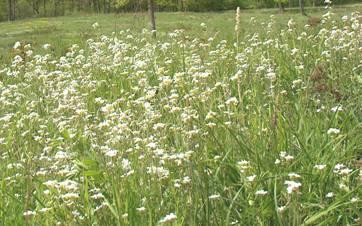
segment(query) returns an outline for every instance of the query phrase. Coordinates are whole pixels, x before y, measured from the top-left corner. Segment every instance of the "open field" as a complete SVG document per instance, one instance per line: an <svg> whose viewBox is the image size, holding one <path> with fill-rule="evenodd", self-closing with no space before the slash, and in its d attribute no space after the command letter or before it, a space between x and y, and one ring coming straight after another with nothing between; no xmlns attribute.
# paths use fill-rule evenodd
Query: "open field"
<svg viewBox="0 0 362 226"><path fill-rule="evenodd" d="M0 62L8 62L13 55L11 50L13 45L16 41L20 41L31 42L33 46L38 50L40 46L46 43L56 46L55 51L58 56L64 54L71 45L76 43L84 46L87 39L96 35L104 34L108 34L126 29L130 29L135 32L139 32L144 28L149 28L149 23L146 13L128 13L126 14L94 15L96 14L49 18L45 18L21 20L11 23L5 22L0 24ZM232 11L227 12L211 13L161 13L157 14L158 31L162 33L171 31L177 29L185 29L188 34L195 36L200 32L199 27L200 23L206 23L210 34L219 32L218 36L223 39L232 40L233 38L234 16ZM293 9L288 11L281 16L277 9L266 9L264 10L246 10L241 12L241 30L251 32L262 29L263 25L257 26L250 26L250 18L255 17L261 21L267 21L272 14L276 15L275 19L279 27L285 27L287 22L290 18L294 18L299 24L306 24L309 18L299 15L298 9ZM334 11L336 17L340 17L345 14L354 11L362 11L362 4L356 4L336 8ZM309 9L308 14L319 17L323 14L324 8ZM91 26L94 22L98 22L100 26L98 30L94 31Z"/></svg>
<svg viewBox="0 0 362 226"><path fill-rule="evenodd" d="M239 18L234 12L212 13L158 13L159 32L156 40L147 29L147 18L143 15L99 15L36 19L0 24L0 45L1 50L0 86L0 225L90 225L175 225L247 225L253 226L362 225L362 185L362 62L361 45L362 33L360 5L351 7L321 11L310 13L323 19L319 23L291 12L280 15L270 16L274 11L242 11Z"/></svg>

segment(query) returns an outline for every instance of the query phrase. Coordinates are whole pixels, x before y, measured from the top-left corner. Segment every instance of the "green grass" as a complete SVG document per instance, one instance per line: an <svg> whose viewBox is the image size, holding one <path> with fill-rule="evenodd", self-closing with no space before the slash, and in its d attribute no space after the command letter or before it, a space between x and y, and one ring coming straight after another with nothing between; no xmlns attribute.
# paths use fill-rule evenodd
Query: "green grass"
<svg viewBox="0 0 362 226"><path fill-rule="evenodd" d="M362 75L360 47L360 17L352 13L357 7L335 9L336 15L313 27L306 27L307 18L291 13L270 17L271 11L242 11L240 30L234 31L235 17L234 12L214 13L163 13L158 15L160 30L155 40L149 32L140 32L148 24L145 17L134 18L132 14L118 15L80 16L29 20L0 24L5 34L2 38L6 51L0 71L0 225L160 225L164 224L173 225L279 225L283 226L332 225L359 225L361 218L362 178L360 157L362 152ZM16 49L12 48L16 40L23 40ZM91 25L97 21L101 26L94 30ZM46 50L41 47L46 42L52 46ZM341 19L342 14L349 14L346 22Z"/></svg>

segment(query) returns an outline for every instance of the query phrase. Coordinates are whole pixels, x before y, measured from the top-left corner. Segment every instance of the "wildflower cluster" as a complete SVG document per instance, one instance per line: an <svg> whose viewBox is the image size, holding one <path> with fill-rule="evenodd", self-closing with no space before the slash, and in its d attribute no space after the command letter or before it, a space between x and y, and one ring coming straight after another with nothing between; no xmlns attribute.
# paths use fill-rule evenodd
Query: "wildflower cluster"
<svg viewBox="0 0 362 226"><path fill-rule="evenodd" d="M0 69L0 152L2 163L0 167L4 189L0 190L2 213L5 224L15 219L36 225L161 225L174 223L196 225L208 222L212 225L246 225L294 222L298 225L307 220L321 221L316 216L330 206L343 205L344 209L331 207L326 224L344 223L353 224L359 214L361 173L355 163L359 148L357 143L361 138L361 97L361 16L356 12L341 20L327 19L321 27L300 26L291 19L282 31L277 29L273 16L266 30L240 36L240 19L238 14L235 30L238 34L238 43L212 37L205 39L189 36L184 30L175 30L154 40L146 30L141 34L135 34L128 30L87 40L87 46L73 45L65 55L58 58L49 51L50 45L43 45L47 54L35 55L31 45L18 42L14 45L15 56L12 63ZM259 23L254 17L250 23ZM95 23L92 28L97 29L99 24ZM204 23L202 29L208 29Z"/></svg>

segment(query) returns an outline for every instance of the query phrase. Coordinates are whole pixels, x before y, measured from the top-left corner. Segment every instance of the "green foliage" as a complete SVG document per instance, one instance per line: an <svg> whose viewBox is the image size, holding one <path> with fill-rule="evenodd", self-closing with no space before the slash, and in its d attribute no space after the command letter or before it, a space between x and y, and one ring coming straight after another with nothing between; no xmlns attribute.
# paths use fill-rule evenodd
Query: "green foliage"
<svg viewBox="0 0 362 226"><path fill-rule="evenodd" d="M170 11L178 10L182 10L181 7L181 2L177 0L157 0L155 1L158 8L162 10L172 10Z"/></svg>
<svg viewBox="0 0 362 226"><path fill-rule="evenodd" d="M93 12L97 13L128 12L144 11L147 10L147 0L16 0L16 19L35 17L54 16L59 16L81 12L85 12L89 13ZM233 10L237 7L245 8L276 8L278 2L284 3L284 7L298 7L299 0L155 0L157 11L210 11ZM0 0L0 21L3 21L7 19L8 4L7 0ZM324 5L324 0L305 0L305 6L320 6ZM334 0L333 4L337 5L339 4L358 3L360 0Z"/></svg>
<svg viewBox="0 0 362 226"><path fill-rule="evenodd" d="M114 6L117 8L122 8L129 4L130 2L130 0L115 0L114 2Z"/></svg>
<svg viewBox="0 0 362 226"><path fill-rule="evenodd" d="M277 3L288 3L290 1L288 0L273 0Z"/></svg>

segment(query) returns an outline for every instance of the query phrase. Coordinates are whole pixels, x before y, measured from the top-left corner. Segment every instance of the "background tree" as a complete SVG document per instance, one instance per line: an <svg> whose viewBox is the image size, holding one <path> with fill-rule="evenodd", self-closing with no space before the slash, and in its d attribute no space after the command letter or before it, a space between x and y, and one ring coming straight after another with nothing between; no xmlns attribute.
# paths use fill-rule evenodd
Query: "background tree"
<svg viewBox="0 0 362 226"><path fill-rule="evenodd" d="M299 5L301 14L306 16L306 13L304 7L304 0L299 0Z"/></svg>
<svg viewBox="0 0 362 226"><path fill-rule="evenodd" d="M156 37L156 28L155 13L155 9L154 0L148 0L148 8L151 24L151 28L153 35L153 37Z"/></svg>
<svg viewBox="0 0 362 226"><path fill-rule="evenodd" d="M10 21L14 21L16 18L16 0L8 0L8 18Z"/></svg>
<svg viewBox="0 0 362 226"><path fill-rule="evenodd" d="M289 2L287 1L289 0L274 0L278 5L278 7L281 13L285 12L284 11L284 4Z"/></svg>
<svg viewBox="0 0 362 226"><path fill-rule="evenodd" d="M7 16L6 11L7 13L6 6L6 2L4 1L0 1L0 21L5 20L6 18L6 14Z"/></svg>
<svg viewBox="0 0 362 226"><path fill-rule="evenodd" d="M148 0L0 0L0 21L8 20L12 21L16 19L23 18L46 16L59 16L69 14L73 14L85 12L88 13L108 13L135 12L148 10ZM271 8L278 7L282 12L287 4L290 7L299 7L302 14L305 15L305 11L304 6L320 6L324 5L324 0L152 0L154 4L154 10L161 11L208 11L231 10L237 7L244 9L253 8ZM361 0L333 0L333 4L338 4L357 3Z"/></svg>

